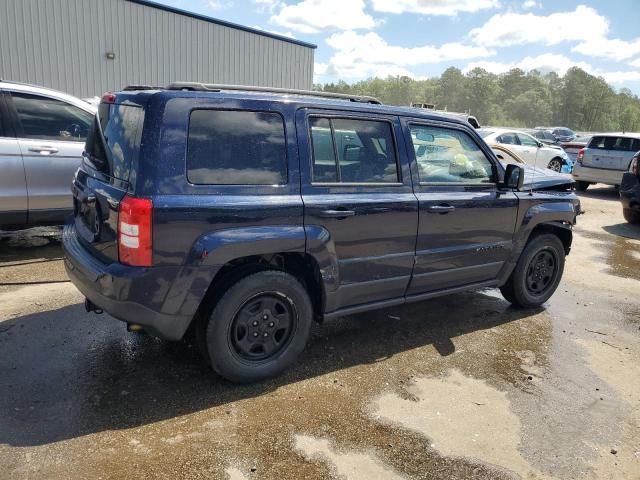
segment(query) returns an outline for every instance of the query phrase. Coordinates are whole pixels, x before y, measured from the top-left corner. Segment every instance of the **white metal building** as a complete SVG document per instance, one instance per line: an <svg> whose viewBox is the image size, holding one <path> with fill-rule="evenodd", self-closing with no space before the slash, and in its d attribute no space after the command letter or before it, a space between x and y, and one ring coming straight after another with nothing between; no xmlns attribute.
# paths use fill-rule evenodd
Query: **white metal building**
<svg viewBox="0 0 640 480"><path fill-rule="evenodd" d="M174 81L239 84L305 89L312 88L315 45L176 9L145 0L0 0L0 79L26 82L46 86L82 97L101 95L104 91L117 90L131 84L164 86Z"/></svg>

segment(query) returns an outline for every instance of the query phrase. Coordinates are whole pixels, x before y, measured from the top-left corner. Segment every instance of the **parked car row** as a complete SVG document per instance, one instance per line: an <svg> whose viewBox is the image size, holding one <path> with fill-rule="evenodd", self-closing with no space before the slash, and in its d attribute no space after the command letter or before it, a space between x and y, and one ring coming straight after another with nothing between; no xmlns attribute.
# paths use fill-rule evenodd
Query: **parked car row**
<svg viewBox="0 0 640 480"><path fill-rule="evenodd" d="M482 128L477 131L483 138L488 143L505 145L523 159L529 165L547 168L556 172L571 173L573 167L573 163L565 152L561 147L552 145L545 144L526 132L514 129L496 128Z"/></svg>

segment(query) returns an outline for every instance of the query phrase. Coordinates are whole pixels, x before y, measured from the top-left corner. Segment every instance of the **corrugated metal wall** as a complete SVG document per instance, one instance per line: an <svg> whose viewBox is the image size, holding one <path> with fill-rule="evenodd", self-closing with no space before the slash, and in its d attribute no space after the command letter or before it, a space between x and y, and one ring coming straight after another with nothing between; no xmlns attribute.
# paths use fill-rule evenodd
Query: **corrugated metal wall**
<svg viewBox="0 0 640 480"><path fill-rule="evenodd" d="M122 0L0 0L0 78L43 85L82 97L94 96L132 84L164 85L179 80L310 89L312 85L314 49L308 47ZM115 60L106 59L107 52L115 53Z"/></svg>

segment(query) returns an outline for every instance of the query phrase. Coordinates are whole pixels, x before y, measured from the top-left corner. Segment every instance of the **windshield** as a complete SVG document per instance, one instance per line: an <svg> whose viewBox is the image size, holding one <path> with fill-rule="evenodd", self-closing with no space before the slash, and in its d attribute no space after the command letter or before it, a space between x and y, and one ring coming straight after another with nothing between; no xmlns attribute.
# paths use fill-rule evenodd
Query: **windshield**
<svg viewBox="0 0 640 480"><path fill-rule="evenodd" d="M476 129L477 133L483 138L485 138L490 135L494 133L494 131L486 129Z"/></svg>

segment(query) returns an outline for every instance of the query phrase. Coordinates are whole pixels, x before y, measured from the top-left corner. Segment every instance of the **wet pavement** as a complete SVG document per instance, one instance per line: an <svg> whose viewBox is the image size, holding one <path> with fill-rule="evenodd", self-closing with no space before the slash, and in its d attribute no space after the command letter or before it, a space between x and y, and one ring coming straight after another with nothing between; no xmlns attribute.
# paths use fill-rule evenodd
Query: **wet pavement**
<svg viewBox="0 0 640 480"><path fill-rule="evenodd" d="M397 308L348 317L315 327L307 349L293 370L274 380L246 386L232 385L213 374L188 342L168 343L146 335L127 333L123 324L105 315L86 314L79 293L67 282L60 257L59 230L47 229L0 235L0 478L191 478L268 479L301 478L392 479L419 478L468 479L547 478L640 479L640 228L625 224L615 190L596 187L581 195L586 214L580 217L562 285L545 308L524 311L511 309L496 290L463 293Z"/></svg>

